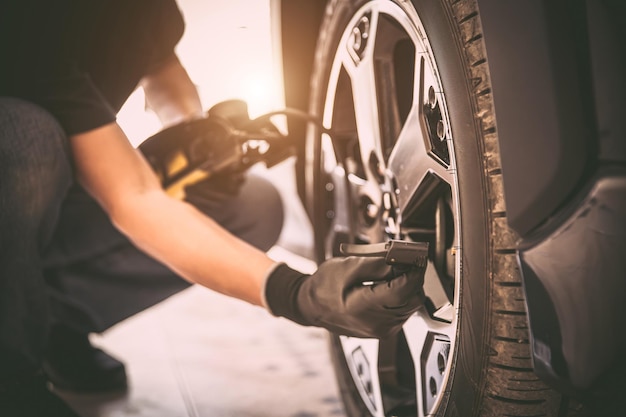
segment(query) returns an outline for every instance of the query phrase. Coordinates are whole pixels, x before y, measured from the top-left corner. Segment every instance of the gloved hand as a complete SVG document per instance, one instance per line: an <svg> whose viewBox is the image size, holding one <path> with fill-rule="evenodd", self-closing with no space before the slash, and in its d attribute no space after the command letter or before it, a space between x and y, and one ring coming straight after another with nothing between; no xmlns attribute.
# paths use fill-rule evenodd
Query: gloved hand
<svg viewBox="0 0 626 417"><path fill-rule="evenodd" d="M400 269L386 264L384 258L349 257L331 259L321 264L315 273L306 276L282 263L270 273L265 285L265 300L271 313L277 316L282 316L302 325L323 327L336 334L366 338L386 338L398 332L406 320L423 304L425 296L422 288L425 269L416 267ZM368 281L376 284L364 286L363 283Z"/></svg>

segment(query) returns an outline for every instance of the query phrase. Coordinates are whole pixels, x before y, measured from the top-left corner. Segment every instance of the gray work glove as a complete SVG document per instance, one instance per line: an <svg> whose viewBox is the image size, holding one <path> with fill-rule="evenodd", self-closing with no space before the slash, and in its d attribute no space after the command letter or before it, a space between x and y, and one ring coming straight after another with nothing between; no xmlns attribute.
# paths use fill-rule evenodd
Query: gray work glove
<svg viewBox="0 0 626 417"><path fill-rule="evenodd" d="M306 276L282 263L272 271L265 284L265 300L271 313L276 316L282 316L302 325L323 327L336 334L366 338L386 338L398 332L404 323L424 302L423 281L425 269L416 267L401 269L387 265L384 258L348 257L331 259L321 264L315 273ZM374 285L362 285L374 281Z"/></svg>

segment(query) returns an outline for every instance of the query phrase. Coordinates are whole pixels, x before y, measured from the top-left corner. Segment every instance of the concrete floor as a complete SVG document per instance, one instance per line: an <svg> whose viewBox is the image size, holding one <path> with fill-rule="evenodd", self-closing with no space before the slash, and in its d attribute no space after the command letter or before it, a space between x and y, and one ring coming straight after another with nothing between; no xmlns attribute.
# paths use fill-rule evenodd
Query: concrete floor
<svg viewBox="0 0 626 417"><path fill-rule="evenodd" d="M326 334L323 330L298 326L284 319L277 319L262 309L215 293L201 287L193 287L116 326L92 341L126 362L131 386L126 396L91 396L60 393L82 417L336 417L344 415L329 361ZM301 269L311 268L309 262L278 247L270 251L271 255Z"/></svg>

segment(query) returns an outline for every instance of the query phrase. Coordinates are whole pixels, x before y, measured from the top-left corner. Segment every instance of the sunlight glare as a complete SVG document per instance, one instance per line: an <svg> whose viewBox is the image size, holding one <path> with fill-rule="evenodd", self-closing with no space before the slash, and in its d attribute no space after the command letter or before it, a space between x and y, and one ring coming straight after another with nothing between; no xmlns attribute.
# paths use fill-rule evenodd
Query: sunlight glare
<svg viewBox="0 0 626 417"><path fill-rule="evenodd" d="M270 74L256 73L249 73L242 79L240 97L247 102L251 119L252 118L276 109L280 106L280 99L281 101L280 91L275 80Z"/></svg>

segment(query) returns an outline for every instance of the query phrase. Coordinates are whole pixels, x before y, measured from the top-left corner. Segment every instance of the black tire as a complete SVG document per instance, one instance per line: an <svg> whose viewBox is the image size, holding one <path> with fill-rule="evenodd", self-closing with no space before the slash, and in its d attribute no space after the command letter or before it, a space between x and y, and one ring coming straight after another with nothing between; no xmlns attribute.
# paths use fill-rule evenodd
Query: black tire
<svg viewBox="0 0 626 417"><path fill-rule="evenodd" d="M362 343L331 336L331 353L347 414L351 416L515 416L568 416L569 403L535 376L532 367L523 290L514 249L516 238L508 228L503 196L497 134L478 10L475 0L364 1L332 0L328 4L317 47L312 80L311 110L333 130L331 157L319 131L309 131L306 156L307 208L314 222L316 253L319 261L338 255L337 246L341 241L374 242L392 237L413 240L429 240L432 247L429 269L434 270L451 306L455 307L447 342L425 338L420 357L412 352L405 331L395 340L381 341L375 356L354 356ZM454 172L442 183L426 182L419 171L412 180L403 164L401 175L394 171L391 154L382 151L380 158L365 156L359 133L355 100L341 100L343 93L352 97L360 86L351 77L331 72L348 47L356 67L366 60L358 55L369 47L381 51L381 67L375 68L375 91L368 92L382 103L385 99L382 84L391 84L392 97L390 109L377 108L384 127L399 120L402 128L379 129L374 135L385 143L379 149L395 149L403 141L399 138L413 115L427 121L415 137L432 145L434 127L426 115L407 112L407 98L401 82L421 80L406 74L406 62L414 62L413 75L424 61L401 58L405 45L397 41L416 28L424 31L431 48L422 54L435 63L429 76L442 86L440 114L449 135L444 138L449 147L443 150L433 145L436 160ZM378 185L390 195L398 194L397 211L401 229L389 235L391 210L380 208L384 205L353 181L352 176ZM433 399L428 398L428 372L432 352L445 356L441 379L431 385ZM364 34L379 16L377 30L401 30L387 38ZM443 303L433 300L420 314L433 315ZM372 386L370 366L378 372L380 396ZM357 44L339 43L346 29L352 32ZM386 62L384 48L396 50ZM334 158L337 165L327 169L328 161ZM397 22L401 16L407 17L410 24ZM415 182L405 187L402 178ZM394 13L385 15L389 3ZM419 189L427 198L416 198ZM425 102L409 108L427 107ZM406 188L411 196L401 196ZM440 234L440 223L447 224Z"/></svg>

